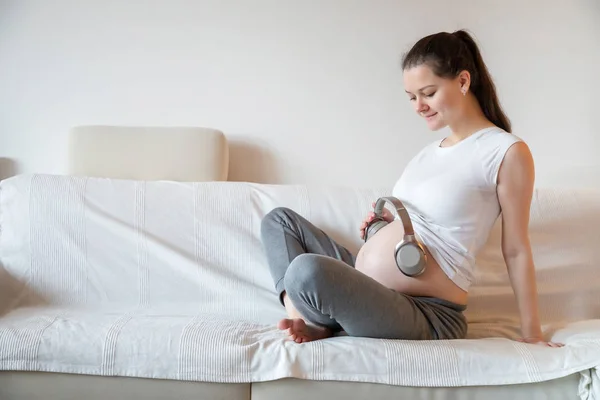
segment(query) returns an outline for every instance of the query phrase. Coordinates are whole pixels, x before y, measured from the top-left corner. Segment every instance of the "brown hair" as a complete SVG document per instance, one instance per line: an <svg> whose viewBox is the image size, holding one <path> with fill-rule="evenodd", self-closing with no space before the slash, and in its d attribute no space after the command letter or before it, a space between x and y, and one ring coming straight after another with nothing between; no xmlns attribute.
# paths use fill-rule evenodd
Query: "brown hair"
<svg viewBox="0 0 600 400"><path fill-rule="evenodd" d="M483 60L478 47L471 35L464 30L458 30L453 33L441 32L424 37L415 43L411 49L403 56L402 65L403 70L423 64L429 66L435 74L443 78L454 78L459 75L461 71L466 70L470 73L471 79L470 89L475 95L484 114L492 123L508 132L511 132L511 125L510 121L503 111L498 98L495 85Z"/></svg>

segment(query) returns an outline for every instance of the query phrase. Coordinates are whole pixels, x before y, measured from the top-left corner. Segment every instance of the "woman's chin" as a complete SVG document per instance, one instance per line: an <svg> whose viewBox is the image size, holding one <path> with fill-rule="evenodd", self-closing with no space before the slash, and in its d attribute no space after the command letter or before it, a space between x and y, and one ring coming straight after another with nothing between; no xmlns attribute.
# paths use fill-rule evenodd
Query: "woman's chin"
<svg viewBox="0 0 600 400"><path fill-rule="evenodd" d="M427 125L430 130L434 132L444 128L447 125L440 123L428 123Z"/></svg>
<svg viewBox="0 0 600 400"><path fill-rule="evenodd" d="M435 113L432 117L428 118L426 118L426 123L428 127L431 131L437 131L445 127L446 125L437 113Z"/></svg>

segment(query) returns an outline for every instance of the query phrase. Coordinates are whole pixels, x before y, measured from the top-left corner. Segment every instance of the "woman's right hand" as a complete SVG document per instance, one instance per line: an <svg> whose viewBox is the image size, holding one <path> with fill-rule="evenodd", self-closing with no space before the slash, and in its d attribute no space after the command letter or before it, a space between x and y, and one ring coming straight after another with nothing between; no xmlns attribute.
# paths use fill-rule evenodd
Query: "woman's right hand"
<svg viewBox="0 0 600 400"><path fill-rule="evenodd" d="M367 215L365 219L361 224L359 230L360 228L360 236L364 241L365 231L365 230L369 223L375 218L375 214L374 211L370 211ZM382 217L385 221L389 223L393 222L394 218L393 214L386 208L384 206L382 214ZM375 208L375 202L373 202L372 205L373 209Z"/></svg>

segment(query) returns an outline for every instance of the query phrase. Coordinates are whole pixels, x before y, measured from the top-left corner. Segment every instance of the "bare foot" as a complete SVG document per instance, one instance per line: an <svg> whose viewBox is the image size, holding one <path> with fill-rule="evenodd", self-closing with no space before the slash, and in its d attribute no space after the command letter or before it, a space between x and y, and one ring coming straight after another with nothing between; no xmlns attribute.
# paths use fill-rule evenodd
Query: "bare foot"
<svg viewBox="0 0 600 400"><path fill-rule="evenodd" d="M304 320L300 318L286 318L288 319L283 319L279 322L278 327L281 330L287 330L291 339L298 343L303 343L321 339L327 338L332 336L332 332L329 328L310 325L306 324Z"/></svg>

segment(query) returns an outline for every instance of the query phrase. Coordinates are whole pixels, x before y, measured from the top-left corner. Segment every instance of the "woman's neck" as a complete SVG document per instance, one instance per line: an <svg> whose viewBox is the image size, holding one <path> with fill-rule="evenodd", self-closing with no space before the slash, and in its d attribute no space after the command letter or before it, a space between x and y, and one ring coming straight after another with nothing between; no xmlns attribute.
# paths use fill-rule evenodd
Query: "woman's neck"
<svg viewBox="0 0 600 400"><path fill-rule="evenodd" d="M462 140L474 133L482 129L495 126L484 114L476 100L475 96L471 96L471 101L465 108L464 113L459 117L455 123L449 125L451 132L451 138L454 143Z"/></svg>

